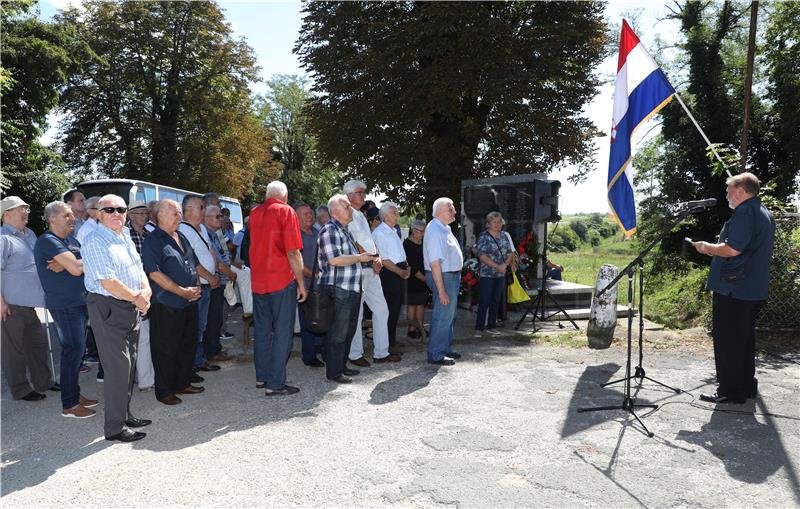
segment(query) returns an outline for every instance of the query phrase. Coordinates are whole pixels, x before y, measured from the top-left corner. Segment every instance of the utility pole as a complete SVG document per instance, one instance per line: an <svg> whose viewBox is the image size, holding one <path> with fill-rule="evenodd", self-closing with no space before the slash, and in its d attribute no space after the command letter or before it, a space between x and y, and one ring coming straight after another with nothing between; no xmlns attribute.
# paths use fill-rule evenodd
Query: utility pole
<svg viewBox="0 0 800 509"><path fill-rule="evenodd" d="M748 51L747 58L747 64L744 89L744 102L743 125L741 136L740 151L740 172L744 172L746 168L748 144L748 134L751 109L751 98L752 80L754 60L757 19L758 2L754 0L751 4Z"/></svg>

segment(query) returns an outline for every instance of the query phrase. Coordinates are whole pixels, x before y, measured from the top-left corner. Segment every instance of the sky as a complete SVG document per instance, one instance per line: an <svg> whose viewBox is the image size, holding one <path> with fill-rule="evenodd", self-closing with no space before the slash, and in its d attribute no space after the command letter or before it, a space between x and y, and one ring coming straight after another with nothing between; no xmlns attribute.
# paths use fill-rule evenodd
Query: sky
<svg viewBox="0 0 800 509"><path fill-rule="evenodd" d="M302 23L302 3L258 0L240 0L232 1L220 0L218 2L237 37L242 37L253 49L261 70L262 82L251 84L251 91L262 94L266 88L264 81L277 74L306 74L292 51ZM608 212L606 189L609 143L608 133L611 125L614 85L613 77L616 73L616 53L602 62L596 70L598 75L607 82L600 87L598 94L585 110L588 117L605 136L596 139L597 152L595 157L597 164L583 183L575 185L566 180L575 170L569 167L550 173L549 178L561 180L561 214L572 214L586 212ZM654 48L654 37L658 34L669 41L678 31L674 21L663 20L667 13L667 1L652 1L612 1L607 4L605 15L609 20L619 23L624 14L634 11L639 12L639 26L646 27L646 31L639 34L645 47ZM41 16L48 19L59 9L71 4L80 4L75 0L45 0L40 2ZM644 135L652 136L658 133L657 116L640 129L634 141L640 141ZM45 137L45 142L54 136L52 129Z"/></svg>

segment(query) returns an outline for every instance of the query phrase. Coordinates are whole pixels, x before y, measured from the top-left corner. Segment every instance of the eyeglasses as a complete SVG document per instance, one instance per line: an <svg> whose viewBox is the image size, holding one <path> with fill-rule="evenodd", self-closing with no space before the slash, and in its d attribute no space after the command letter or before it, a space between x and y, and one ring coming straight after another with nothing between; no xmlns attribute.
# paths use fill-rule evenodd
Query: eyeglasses
<svg viewBox="0 0 800 509"><path fill-rule="evenodd" d="M112 214L116 212L121 215L125 214L127 211L127 207L104 207L99 209L100 210L108 214Z"/></svg>
<svg viewBox="0 0 800 509"><path fill-rule="evenodd" d="M96 207L89 207L88 211L89 210L98 210L98 208Z"/></svg>
<svg viewBox="0 0 800 509"><path fill-rule="evenodd" d="M413 230L424 234L425 231L421 229L415 228Z"/></svg>

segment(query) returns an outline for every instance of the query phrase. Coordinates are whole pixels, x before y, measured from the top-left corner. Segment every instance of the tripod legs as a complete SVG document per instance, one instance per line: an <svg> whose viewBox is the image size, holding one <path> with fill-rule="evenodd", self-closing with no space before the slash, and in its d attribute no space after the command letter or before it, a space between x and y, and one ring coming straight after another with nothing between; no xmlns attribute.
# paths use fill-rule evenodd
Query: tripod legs
<svg viewBox="0 0 800 509"><path fill-rule="evenodd" d="M658 408L658 405L654 404L635 404L635 398L625 397L621 405L611 406L606 406L586 408L579 408L578 413L597 411L616 410L622 410L626 411L634 417L644 430L647 436L652 438L654 435L646 426L636 413L635 408Z"/></svg>

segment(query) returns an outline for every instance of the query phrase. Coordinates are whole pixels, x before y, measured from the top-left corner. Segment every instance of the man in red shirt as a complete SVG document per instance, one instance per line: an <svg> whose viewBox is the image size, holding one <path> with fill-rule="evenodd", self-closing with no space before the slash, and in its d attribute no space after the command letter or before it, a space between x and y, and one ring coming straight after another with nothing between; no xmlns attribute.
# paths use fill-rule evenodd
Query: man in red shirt
<svg viewBox="0 0 800 509"><path fill-rule="evenodd" d="M266 201L252 210L249 221L250 239L251 284L253 295L254 329L254 357L257 387L265 387L267 396L296 394L300 389L286 384L286 366L291 350L296 309L296 303L306 301L306 291L303 276L303 263L300 251L303 247L298 218L293 208L286 204L288 193L285 183L274 181L267 185Z"/></svg>

